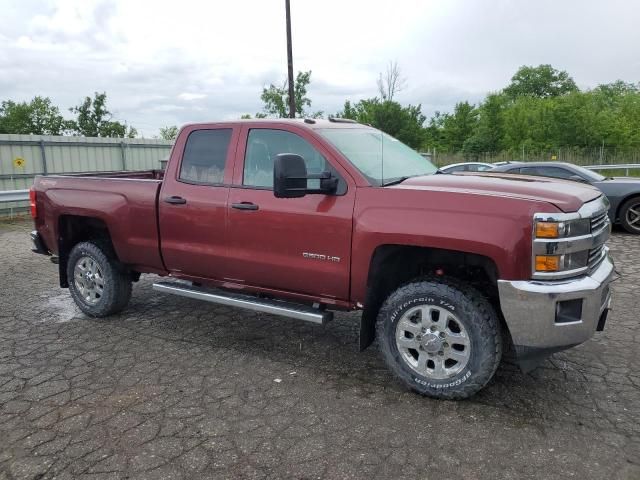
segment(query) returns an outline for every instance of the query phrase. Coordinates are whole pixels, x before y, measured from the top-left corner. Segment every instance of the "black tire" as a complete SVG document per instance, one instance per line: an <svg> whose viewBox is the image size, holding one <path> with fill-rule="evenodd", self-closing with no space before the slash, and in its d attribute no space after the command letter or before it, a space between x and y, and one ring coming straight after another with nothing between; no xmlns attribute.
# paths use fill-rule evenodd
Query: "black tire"
<svg viewBox="0 0 640 480"><path fill-rule="evenodd" d="M86 314L92 317L105 317L119 312L127 306L131 296L131 277L129 273L117 260L114 252L109 243L104 241L90 241L76 244L70 252L67 265L67 274L69 281L69 289L72 297L80 309ZM80 292L74 273L76 265L84 257L88 257L96 263L101 271L104 285L101 296L92 304L88 302Z"/></svg>
<svg viewBox="0 0 640 480"><path fill-rule="evenodd" d="M377 336L384 359L388 367L400 381L417 393L439 399L462 399L470 397L484 387L493 376L501 359L503 344L499 319L492 306L478 291L463 283L450 279L439 277L435 278L418 279L397 289L385 301L378 315L377 322ZM396 343L396 327L404 313L419 305L432 305L455 315L457 321L462 324L468 335L470 344L469 356L463 369L447 379L436 379L420 374L411 367L400 352Z"/></svg>
<svg viewBox="0 0 640 480"><path fill-rule="evenodd" d="M639 215L634 215L633 211L640 212L640 197L635 197L626 201L620 208L619 219L620 223L627 232L635 234L640 234L640 220L636 220L636 224L629 223L639 217Z"/></svg>

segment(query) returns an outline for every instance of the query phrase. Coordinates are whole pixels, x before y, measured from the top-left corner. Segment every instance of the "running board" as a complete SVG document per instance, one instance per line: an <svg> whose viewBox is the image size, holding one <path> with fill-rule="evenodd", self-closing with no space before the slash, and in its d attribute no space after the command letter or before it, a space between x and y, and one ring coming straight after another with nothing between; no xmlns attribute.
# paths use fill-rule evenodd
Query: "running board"
<svg viewBox="0 0 640 480"><path fill-rule="evenodd" d="M153 289L157 291L234 307L242 308L259 312L283 316L322 325L333 319L333 312L324 311L304 305L282 301L260 298L244 294L234 293L216 289L208 289L184 283L174 282L159 282L153 284Z"/></svg>

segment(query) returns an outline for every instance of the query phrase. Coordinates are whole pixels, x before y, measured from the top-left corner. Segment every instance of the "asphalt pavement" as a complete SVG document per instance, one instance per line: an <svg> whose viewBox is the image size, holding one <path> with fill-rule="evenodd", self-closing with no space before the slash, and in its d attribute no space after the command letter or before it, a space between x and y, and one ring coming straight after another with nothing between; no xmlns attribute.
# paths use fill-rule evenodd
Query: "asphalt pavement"
<svg viewBox="0 0 640 480"><path fill-rule="evenodd" d="M473 399L457 402L437 401L415 395L394 381L375 346L360 354L357 350L357 315L341 314L325 327L156 293L151 288L154 277L146 276L134 286L132 302L123 313L108 319L88 319L74 305L67 291L57 287L57 266L31 252L27 235L31 222L0 223L0 479L154 479L244 478L269 479L562 479L640 479L640 237L615 231L609 244L622 277L613 286L613 309L605 331L581 346L556 355L526 376L507 364L499 369L493 381Z"/></svg>

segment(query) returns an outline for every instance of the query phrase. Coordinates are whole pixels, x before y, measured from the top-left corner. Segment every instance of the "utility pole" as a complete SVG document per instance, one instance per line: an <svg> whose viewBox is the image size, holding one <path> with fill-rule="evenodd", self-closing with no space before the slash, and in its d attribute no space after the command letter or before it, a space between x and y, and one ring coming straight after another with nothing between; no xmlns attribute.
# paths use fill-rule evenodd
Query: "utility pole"
<svg viewBox="0 0 640 480"><path fill-rule="evenodd" d="M288 67L288 75L289 109L289 118L295 118L295 108L294 85L293 69L292 50L291 25L290 6L290 0L285 0L286 14L287 47Z"/></svg>

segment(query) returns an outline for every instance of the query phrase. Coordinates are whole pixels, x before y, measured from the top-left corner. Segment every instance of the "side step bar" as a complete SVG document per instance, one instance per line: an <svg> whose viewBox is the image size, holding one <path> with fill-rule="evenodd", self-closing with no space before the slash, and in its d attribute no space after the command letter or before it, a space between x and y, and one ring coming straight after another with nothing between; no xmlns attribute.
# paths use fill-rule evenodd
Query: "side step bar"
<svg viewBox="0 0 640 480"><path fill-rule="evenodd" d="M276 300L258 298L250 295L229 292L216 289L209 289L178 282L159 282L153 284L153 289L157 291L234 307L242 308L259 312L288 317L322 325L333 319L333 312L324 311L304 305Z"/></svg>

